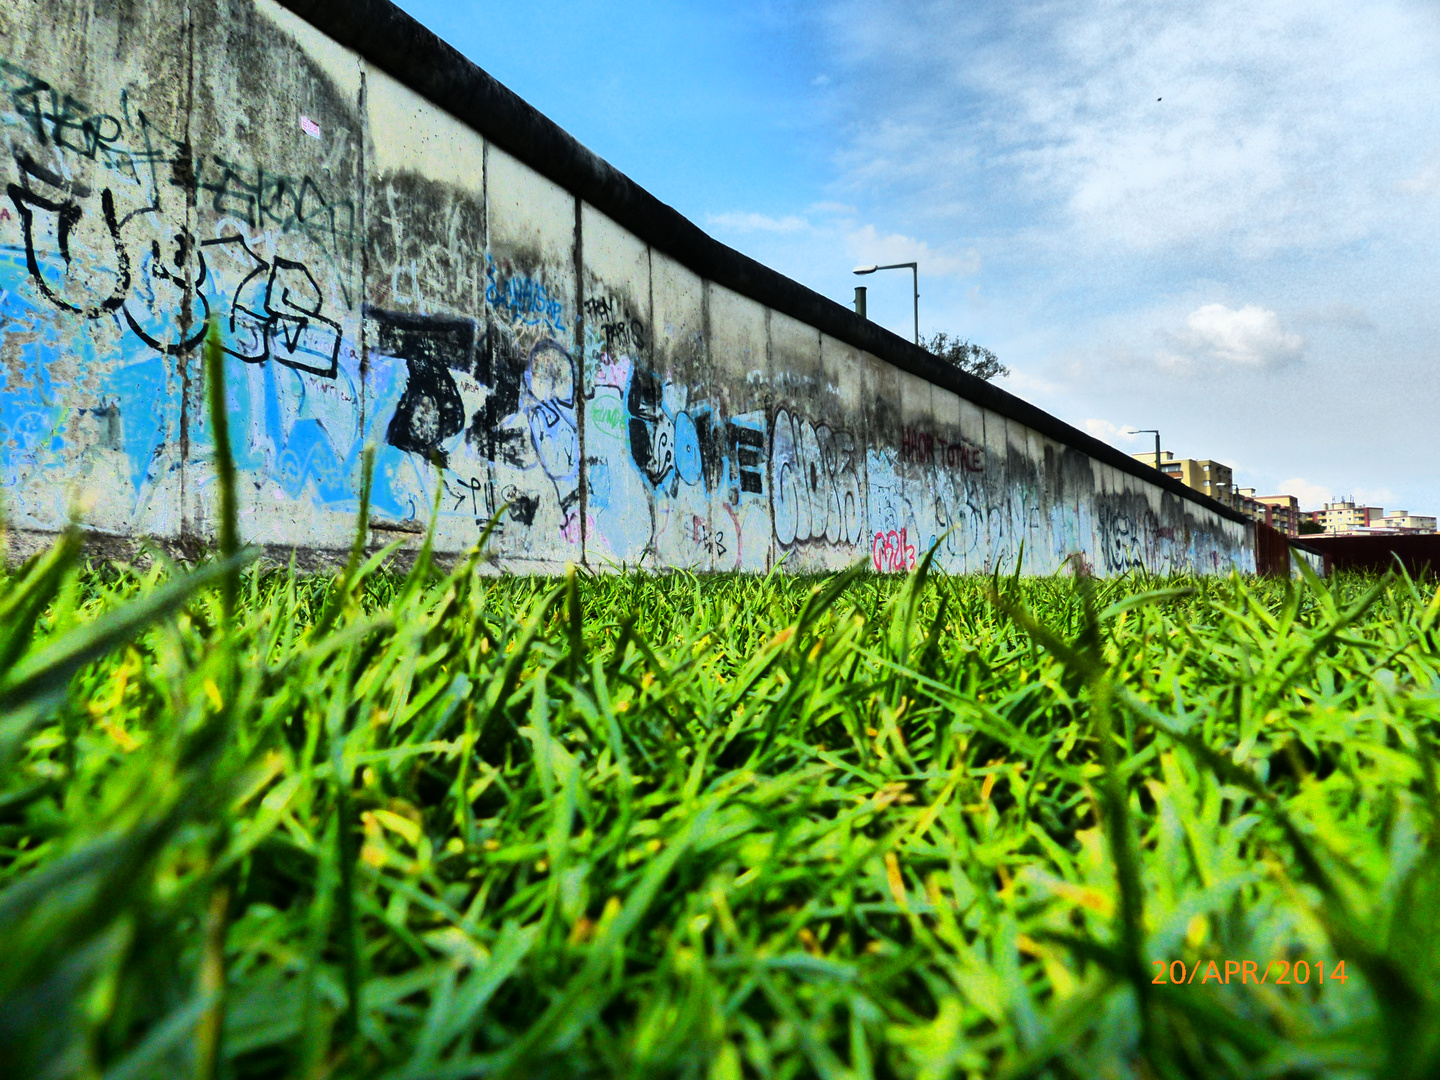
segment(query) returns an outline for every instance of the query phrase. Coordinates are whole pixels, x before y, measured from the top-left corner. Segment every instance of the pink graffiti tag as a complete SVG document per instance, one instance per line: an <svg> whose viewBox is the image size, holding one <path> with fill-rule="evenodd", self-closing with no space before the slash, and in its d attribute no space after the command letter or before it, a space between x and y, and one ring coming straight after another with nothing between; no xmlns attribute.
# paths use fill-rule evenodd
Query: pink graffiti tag
<svg viewBox="0 0 1440 1080"><path fill-rule="evenodd" d="M916 547L907 542L907 530L903 528L898 531L894 530L877 532L872 543L872 560L874 568L877 572L902 572L914 569L916 562Z"/></svg>
<svg viewBox="0 0 1440 1080"><path fill-rule="evenodd" d="M566 542L572 544L578 544L582 542L581 518L578 512L571 510L567 515L561 529L561 535ZM597 529L595 519L592 514L585 517L586 533L591 536L595 536Z"/></svg>
<svg viewBox="0 0 1440 1080"><path fill-rule="evenodd" d="M624 356L613 358L603 352L600 357L595 377L595 385L612 387L624 391L628 389L633 369L631 358Z"/></svg>
<svg viewBox="0 0 1440 1080"><path fill-rule="evenodd" d="M742 570L742 556L741 552L742 532L740 521L737 515L730 505L727 503L722 505L732 521L734 532L735 561L734 570Z"/></svg>

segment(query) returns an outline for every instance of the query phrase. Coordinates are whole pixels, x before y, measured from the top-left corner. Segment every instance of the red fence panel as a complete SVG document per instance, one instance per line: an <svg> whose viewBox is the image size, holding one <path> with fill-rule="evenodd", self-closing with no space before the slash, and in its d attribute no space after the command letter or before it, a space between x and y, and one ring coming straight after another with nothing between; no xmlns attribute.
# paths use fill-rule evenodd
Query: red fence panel
<svg viewBox="0 0 1440 1080"><path fill-rule="evenodd" d="M1261 522L1256 522L1256 571L1259 576L1288 576L1290 572L1290 544L1285 534Z"/></svg>
<svg viewBox="0 0 1440 1080"><path fill-rule="evenodd" d="M1440 573L1440 534L1397 534L1372 536L1342 536L1308 535L1302 539L1305 546L1322 552L1335 570L1384 571L1395 567L1397 558L1412 576Z"/></svg>

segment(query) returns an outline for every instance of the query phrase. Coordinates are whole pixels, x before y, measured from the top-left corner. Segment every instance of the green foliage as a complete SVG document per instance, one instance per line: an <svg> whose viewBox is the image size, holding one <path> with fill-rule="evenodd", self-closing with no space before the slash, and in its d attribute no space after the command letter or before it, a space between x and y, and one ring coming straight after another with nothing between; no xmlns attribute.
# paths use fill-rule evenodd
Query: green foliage
<svg viewBox="0 0 1440 1080"><path fill-rule="evenodd" d="M1403 578L1298 582L1015 579L832 577L487 577L477 556L444 573L425 558L404 578L356 556L333 581L253 566L240 572L227 619L233 558L188 573L171 566L82 568L72 540L0 581L0 697L6 758L0 797L0 1048L8 1076L465 1077L1435 1076L1440 1070L1440 803L1434 759L1440 603ZM1204 978L1211 960L1325 964L1305 985ZM1153 985L1157 960L1201 967L1194 983Z"/></svg>
<svg viewBox="0 0 1440 1080"><path fill-rule="evenodd" d="M952 338L948 333L940 332L922 342L923 347L938 358L970 374L987 381L1010 374L1010 368L1001 362L991 350L962 338Z"/></svg>
<svg viewBox="0 0 1440 1080"><path fill-rule="evenodd" d="M922 564L898 581L855 570L828 577L486 577L478 548L449 573L435 567L428 536L407 576L382 571L387 551L366 557L364 510L350 557L334 580L246 565L223 426L216 423L222 552L202 568L81 567L76 535L0 580L0 1054L6 1078L535 1077L855 1078L1368 1076L1419 1080L1440 1073L1440 796L1435 763L1440 604L1405 577L1291 582L935 578ZM206 373L213 411L224 412L223 368L213 352Z"/></svg>

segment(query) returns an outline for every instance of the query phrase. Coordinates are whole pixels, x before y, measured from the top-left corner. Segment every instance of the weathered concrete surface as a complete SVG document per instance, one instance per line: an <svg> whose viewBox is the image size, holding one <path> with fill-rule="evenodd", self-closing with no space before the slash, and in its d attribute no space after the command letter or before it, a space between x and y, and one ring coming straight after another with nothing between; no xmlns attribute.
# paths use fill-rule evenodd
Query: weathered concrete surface
<svg viewBox="0 0 1440 1080"><path fill-rule="evenodd" d="M1023 545L1026 570L1051 571L1077 551L1099 572L1255 569L1251 527L998 390L939 371L906 344L712 242L452 58L411 77L341 44L292 9L345 36L318 2L30 0L0 7L0 122L6 190L0 202L0 467L9 521L30 538L61 528L74 512L96 533L185 544L211 535L214 492L198 347L207 319L219 320L228 357L229 397L247 540L320 554L345 548L354 524L362 447L379 446L373 501L376 538L413 541L438 502L440 548L460 552L501 507L497 564L514 571L553 571L568 562L707 570L834 569L866 557L878 571L907 570L937 540L942 568L973 572L1013 566ZM405 20L386 4L355 3L352 20Z"/></svg>

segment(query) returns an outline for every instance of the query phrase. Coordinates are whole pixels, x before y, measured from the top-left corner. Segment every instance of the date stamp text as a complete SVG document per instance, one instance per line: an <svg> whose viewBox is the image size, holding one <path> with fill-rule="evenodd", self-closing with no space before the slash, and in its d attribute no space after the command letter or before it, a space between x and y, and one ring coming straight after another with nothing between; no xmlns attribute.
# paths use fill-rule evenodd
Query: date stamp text
<svg viewBox="0 0 1440 1080"><path fill-rule="evenodd" d="M1246 985L1307 985L1313 982L1320 984L1331 981L1343 984L1348 980L1343 959L1327 967L1325 961L1288 960L1272 959L1263 968L1254 960L1195 961L1191 964L1179 959L1168 962L1160 960L1150 961L1156 972L1151 985L1202 985L1218 982L1228 985L1233 981Z"/></svg>

